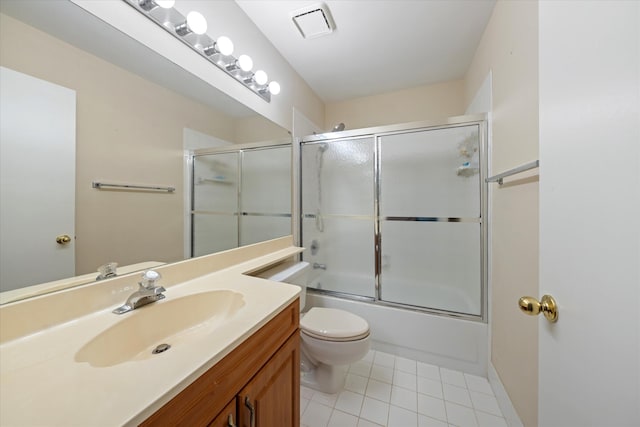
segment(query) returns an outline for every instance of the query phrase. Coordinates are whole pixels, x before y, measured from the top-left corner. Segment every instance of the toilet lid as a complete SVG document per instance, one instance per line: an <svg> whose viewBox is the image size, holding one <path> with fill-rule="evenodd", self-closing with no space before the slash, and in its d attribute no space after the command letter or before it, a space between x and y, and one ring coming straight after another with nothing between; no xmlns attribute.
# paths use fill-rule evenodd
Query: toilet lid
<svg viewBox="0 0 640 427"><path fill-rule="evenodd" d="M354 340L366 337L369 333L369 326L367 321L356 315L343 310L328 308L313 307L300 319L300 326L303 332L321 339L334 340Z"/></svg>

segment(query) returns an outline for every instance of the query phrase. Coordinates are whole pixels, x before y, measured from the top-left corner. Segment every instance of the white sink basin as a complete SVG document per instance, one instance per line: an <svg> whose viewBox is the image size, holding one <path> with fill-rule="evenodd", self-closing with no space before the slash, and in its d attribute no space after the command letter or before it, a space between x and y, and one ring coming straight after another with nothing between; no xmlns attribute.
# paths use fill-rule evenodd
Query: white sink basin
<svg viewBox="0 0 640 427"><path fill-rule="evenodd" d="M85 362L95 367L105 367L117 365L125 362L138 361L161 356L161 354L154 354L153 350L161 344L168 344L173 347L210 333L223 326L239 312L245 304L243 294L227 290L218 290L193 294L173 299L169 296L163 301L153 303L122 315L122 320L99 334L80 349L75 356L75 362Z"/></svg>

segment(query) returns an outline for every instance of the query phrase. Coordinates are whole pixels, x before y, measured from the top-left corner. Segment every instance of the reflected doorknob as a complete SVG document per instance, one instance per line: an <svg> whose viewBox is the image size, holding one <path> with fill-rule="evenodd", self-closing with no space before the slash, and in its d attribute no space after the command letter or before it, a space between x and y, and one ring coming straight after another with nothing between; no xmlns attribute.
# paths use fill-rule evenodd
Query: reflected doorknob
<svg viewBox="0 0 640 427"><path fill-rule="evenodd" d="M69 235L63 234L65 235L60 235L56 237L56 242L61 245L63 245L67 244L71 242L71 238Z"/></svg>
<svg viewBox="0 0 640 427"><path fill-rule="evenodd" d="M555 323L558 318L558 308L555 299L549 295L544 295L540 301L533 297L526 296L519 298L519 307L523 313L534 316L542 312L546 319L550 322Z"/></svg>

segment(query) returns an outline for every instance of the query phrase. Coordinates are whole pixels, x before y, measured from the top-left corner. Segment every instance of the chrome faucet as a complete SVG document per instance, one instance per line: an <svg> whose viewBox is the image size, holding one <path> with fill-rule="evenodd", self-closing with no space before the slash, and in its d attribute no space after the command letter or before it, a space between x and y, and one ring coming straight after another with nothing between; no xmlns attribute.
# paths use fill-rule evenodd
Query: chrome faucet
<svg viewBox="0 0 640 427"><path fill-rule="evenodd" d="M149 270L142 275L142 280L138 283L139 289L128 297L125 303L121 306L111 311L116 314L122 314L131 311L148 304L165 298L164 292L167 290L161 286L156 286L156 282L162 277L157 271Z"/></svg>
<svg viewBox="0 0 640 427"><path fill-rule="evenodd" d="M119 265L115 262L112 262L105 264L98 267L98 271L100 274L96 277L96 281L104 280L105 279L115 277L117 276L117 265Z"/></svg>
<svg viewBox="0 0 640 427"><path fill-rule="evenodd" d="M326 264L314 263L313 262L312 268L315 269L319 269L326 270L327 268Z"/></svg>

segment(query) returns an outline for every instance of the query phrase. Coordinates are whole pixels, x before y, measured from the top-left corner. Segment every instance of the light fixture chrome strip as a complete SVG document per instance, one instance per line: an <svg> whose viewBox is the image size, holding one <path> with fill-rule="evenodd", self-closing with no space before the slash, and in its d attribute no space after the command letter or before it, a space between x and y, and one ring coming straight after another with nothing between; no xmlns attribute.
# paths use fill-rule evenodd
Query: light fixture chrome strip
<svg viewBox="0 0 640 427"><path fill-rule="evenodd" d="M127 4L159 26L225 73L259 96L266 101L270 103L272 94L277 95L280 91L280 85L274 81L268 82L268 75L262 70L251 72L253 61L246 55L241 55L237 58L230 53L233 49L233 43L224 36L215 41L206 34L206 22L200 13L191 11L186 18L172 6L174 2L157 0L122 0ZM202 27L202 31L191 28L190 19L192 14L200 20L196 23ZM222 41L227 45L231 47L222 46Z"/></svg>
<svg viewBox="0 0 640 427"><path fill-rule="evenodd" d="M386 221L402 221L425 222L440 222L463 223L482 223L481 218L475 218L453 217L413 217L390 216L380 218Z"/></svg>

